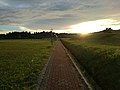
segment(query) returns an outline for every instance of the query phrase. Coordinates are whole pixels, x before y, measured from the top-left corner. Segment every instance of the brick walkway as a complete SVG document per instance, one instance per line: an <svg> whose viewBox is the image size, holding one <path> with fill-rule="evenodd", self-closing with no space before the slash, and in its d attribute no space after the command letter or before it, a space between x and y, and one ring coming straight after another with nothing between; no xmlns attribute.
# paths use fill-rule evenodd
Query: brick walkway
<svg viewBox="0 0 120 90"><path fill-rule="evenodd" d="M57 43L53 52L53 55L52 55L47 67L45 75L43 80L41 86L40 90L89 90L86 87L86 86L83 81L78 74L78 73L75 69L71 61L67 55L65 51L62 46L61 42L59 41L57 41Z"/></svg>

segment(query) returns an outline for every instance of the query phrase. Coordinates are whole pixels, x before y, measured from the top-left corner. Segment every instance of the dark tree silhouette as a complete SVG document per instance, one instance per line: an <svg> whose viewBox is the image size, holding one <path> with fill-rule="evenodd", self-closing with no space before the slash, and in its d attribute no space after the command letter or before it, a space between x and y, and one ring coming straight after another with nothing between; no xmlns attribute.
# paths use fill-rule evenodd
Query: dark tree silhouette
<svg viewBox="0 0 120 90"><path fill-rule="evenodd" d="M102 31L105 33L111 33L113 29L111 28L106 28L106 29Z"/></svg>
<svg viewBox="0 0 120 90"><path fill-rule="evenodd" d="M29 32L11 32L4 34L0 34L0 39L38 39L51 38L51 32L47 32L43 31L44 32L37 32L33 33ZM53 38L57 37L54 35L56 33L53 32Z"/></svg>

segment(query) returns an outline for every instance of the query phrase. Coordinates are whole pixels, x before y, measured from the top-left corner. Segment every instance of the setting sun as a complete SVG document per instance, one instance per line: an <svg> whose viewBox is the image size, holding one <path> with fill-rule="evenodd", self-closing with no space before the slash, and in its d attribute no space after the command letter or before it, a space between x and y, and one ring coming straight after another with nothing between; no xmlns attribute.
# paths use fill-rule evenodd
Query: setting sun
<svg viewBox="0 0 120 90"><path fill-rule="evenodd" d="M85 22L78 24L70 26L70 28L73 32L77 33L86 34L93 32L104 30L106 27L111 27L115 29L119 29L120 27L120 25L113 25L119 22L116 21L118 20L106 19L100 19L102 20L98 20Z"/></svg>

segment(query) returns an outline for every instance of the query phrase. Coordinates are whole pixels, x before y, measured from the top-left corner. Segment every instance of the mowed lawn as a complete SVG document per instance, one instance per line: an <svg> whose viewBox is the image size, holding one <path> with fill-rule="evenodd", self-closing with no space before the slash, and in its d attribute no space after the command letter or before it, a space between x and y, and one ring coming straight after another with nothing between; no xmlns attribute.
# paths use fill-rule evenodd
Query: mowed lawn
<svg viewBox="0 0 120 90"><path fill-rule="evenodd" d="M35 88L37 84L37 80L39 75L40 75L41 71L46 63L49 57L52 50L52 48L50 42L51 41L45 40L0 40L0 90L31 90L35 89Z"/></svg>

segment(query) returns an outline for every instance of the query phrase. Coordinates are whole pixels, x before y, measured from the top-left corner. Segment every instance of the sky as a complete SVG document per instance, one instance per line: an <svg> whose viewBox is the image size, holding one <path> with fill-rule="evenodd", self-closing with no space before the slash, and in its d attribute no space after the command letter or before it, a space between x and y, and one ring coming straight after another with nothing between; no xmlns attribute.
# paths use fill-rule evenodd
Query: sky
<svg viewBox="0 0 120 90"><path fill-rule="evenodd" d="M120 29L120 0L0 0L0 33L5 33L11 31L29 31L33 32L44 31L49 31L52 27L53 31L60 33L60 32L73 33L84 33L95 32L100 31L106 28L106 27L110 27L114 29Z"/></svg>

